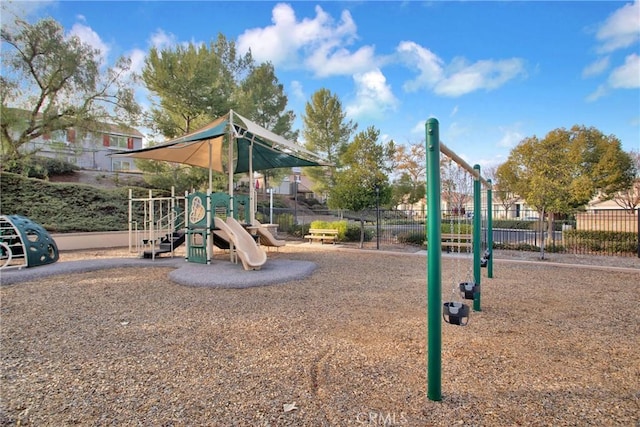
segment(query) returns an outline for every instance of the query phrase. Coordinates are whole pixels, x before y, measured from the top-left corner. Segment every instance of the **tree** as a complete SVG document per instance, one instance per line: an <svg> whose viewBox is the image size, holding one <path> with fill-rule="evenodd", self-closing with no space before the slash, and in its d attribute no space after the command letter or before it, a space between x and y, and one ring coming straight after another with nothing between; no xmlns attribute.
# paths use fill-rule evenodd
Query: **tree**
<svg viewBox="0 0 640 427"><path fill-rule="evenodd" d="M508 217L509 212L519 199L519 195L507 190L508 186L503 186L497 172L498 167L492 166L485 169L484 172L485 177L492 180L492 198L498 202L503 207L505 218Z"/></svg>
<svg viewBox="0 0 640 427"><path fill-rule="evenodd" d="M140 109L134 99L134 94L129 75L130 61L122 58L111 68L101 71L99 51L84 43L77 37L66 37L61 25L53 19L44 19L32 25L22 20L15 20L15 27L3 27L0 32L3 45L2 60L4 70L0 80L0 90L2 121L0 131L3 164L12 167L28 159L37 152L38 148L28 148L30 142L45 135L72 128L89 131L98 131L104 122L122 125L136 126Z"/></svg>
<svg viewBox="0 0 640 427"><path fill-rule="evenodd" d="M447 208L450 215L460 215L464 213L466 204L472 199L473 189L473 180L468 172L448 157L444 157L440 162L442 181L442 193L447 203Z"/></svg>
<svg viewBox="0 0 640 427"><path fill-rule="evenodd" d="M292 131L295 115L292 110L286 110L288 99L284 91L284 87L276 77L274 68L271 63L264 63L252 69L248 76L241 82L238 92L238 103L237 110L244 116L271 131L290 140L295 141L298 136L298 131ZM271 181L281 181L284 176L289 173L291 169L271 169L262 171L265 181L265 188L268 188Z"/></svg>
<svg viewBox="0 0 640 427"><path fill-rule="evenodd" d="M390 202L392 208L396 208L400 205L409 205L412 210L414 204L425 198L426 192L426 186L424 182L420 185L417 185L412 179L409 173L403 172L400 177L393 181L392 188L392 196Z"/></svg>
<svg viewBox="0 0 640 427"><path fill-rule="evenodd" d="M614 195L613 200L621 207L631 214L636 207L640 206L640 151L632 151L629 153L636 171L633 183L629 188L620 191Z"/></svg>
<svg viewBox="0 0 640 427"><path fill-rule="evenodd" d="M388 175L391 171L395 150L393 140L385 144L378 142L379 131L372 126L363 131L358 133L347 147L340 157L340 163L344 166L336 172L335 183L330 192L329 204L331 208L345 209L360 213L361 234L360 247L363 248L364 236L364 220L363 211L376 205L377 196L382 204L388 203L391 197L391 189Z"/></svg>
<svg viewBox="0 0 640 427"><path fill-rule="evenodd" d="M397 145L395 153L395 169L401 173L400 178L394 182L393 189L393 198L396 204L404 203L412 205L424 198L426 190L426 148L424 142L421 142L412 144L408 147L403 145Z"/></svg>
<svg viewBox="0 0 640 427"><path fill-rule="evenodd" d="M253 62L250 52L242 56L237 55L234 42L227 41L221 33L216 41L208 45L191 43L186 46L180 45L170 48L160 50L152 48L147 56L142 74L142 79L149 91L154 105L151 109L150 126L166 138L174 138L190 132L204 125L228 111L234 104L239 83L243 76L251 70Z"/></svg>
<svg viewBox="0 0 640 427"><path fill-rule="evenodd" d="M306 144L306 148L324 157L329 163L334 164L336 168L340 168L340 155L357 126L351 120L345 121L346 114L338 97L326 89L320 89L312 95L311 101L305 105L305 114L302 118L303 122L303 134ZM334 169L323 167L307 168L307 173L314 183L314 192L326 194L335 185Z"/></svg>
<svg viewBox="0 0 640 427"><path fill-rule="evenodd" d="M192 167L184 165L166 162L141 159L136 160L137 167L144 172L145 182L153 188L169 190L174 187L176 194L183 194L194 190L201 189L204 183L208 183L208 172L205 168ZM224 191L227 189L225 176L221 174L213 174L212 191Z"/></svg>
<svg viewBox="0 0 640 427"><path fill-rule="evenodd" d="M159 50L153 47L147 56L141 78L149 90L154 104L151 110L149 126L165 138L173 138L184 135L201 127L233 108L239 96L239 87L241 82L254 67L251 54L237 55L234 42L228 41L221 33L217 39L208 45L191 43L186 46L179 45L175 47ZM145 180L168 183L172 182L178 187L185 185L196 188L201 187L207 180L207 175L194 170L190 166L180 165L155 165L151 162L137 162L138 167L149 174L145 174ZM163 178L151 178L150 173L167 175Z"/></svg>
<svg viewBox="0 0 640 427"><path fill-rule="evenodd" d="M503 189L519 195L540 213L541 220L548 214L548 227L553 230L554 214L568 214L585 205L599 192L606 197L613 197L614 193L631 185L635 172L629 155L622 150L620 141L614 136L605 136L598 129L575 126L568 130L562 128L551 131L541 140L534 136L524 140L512 150L507 161L498 168L497 175Z"/></svg>

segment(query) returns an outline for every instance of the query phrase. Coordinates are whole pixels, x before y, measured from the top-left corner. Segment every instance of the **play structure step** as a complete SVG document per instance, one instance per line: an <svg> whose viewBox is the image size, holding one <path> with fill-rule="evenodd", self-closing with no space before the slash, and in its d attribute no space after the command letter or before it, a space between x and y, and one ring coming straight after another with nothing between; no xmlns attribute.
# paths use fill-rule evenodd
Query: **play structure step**
<svg viewBox="0 0 640 427"><path fill-rule="evenodd" d="M153 258L156 256L167 253L170 253L177 248L184 244L186 232L183 230L179 230L165 236L161 239L157 247L143 252L143 258Z"/></svg>

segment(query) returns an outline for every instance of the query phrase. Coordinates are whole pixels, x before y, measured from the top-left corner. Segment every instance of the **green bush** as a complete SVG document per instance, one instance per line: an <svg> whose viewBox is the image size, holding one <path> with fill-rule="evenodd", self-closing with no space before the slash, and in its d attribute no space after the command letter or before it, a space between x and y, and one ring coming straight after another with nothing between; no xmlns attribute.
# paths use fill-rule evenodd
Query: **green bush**
<svg viewBox="0 0 640 427"><path fill-rule="evenodd" d="M607 253L616 254L635 253L637 250L637 233L629 232L602 231L596 230L566 230L563 234L563 239L565 247L569 250L582 253Z"/></svg>
<svg viewBox="0 0 640 427"><path fill-rule="evenodd" d="M397 235L398 243L417 245L424 246L426 241L426 233L422 232L411 232L407 233L401 233Z"/></svg>
<svg viewBox="0 0 640 427"><path fill-rule="evenodd" d="M360 242L361 236L361 229L360 225L350 224L345 231L343 240L349 242ZM364 233L364 242L368 242L373 240L374 233L373 230L365 228Z"/></svg>
<svg viewBox="0 0 640 427"><path fill-rule="evenodd" d="M294 218L292 214L286 213L281 214L275 214L275 221L278 225L278 230L287 233L291 233L294 225Z"/></svg>
<svg viewBox="0 0 640 427"><path fill-rule="evenodd" d="M105 190L82 184L53 183L9 173L0 173L0 191L2 195L1 213L5 215L21 215L29 218L51 232L87 232L128 230L128 189L122 188ZM133 214L133 220L141 224L144 218L144 206L138 204ZM133 188L134 197L144 197L149 193L147 189Z"/></svg>
<svg viewBox="0 0 640 427"><path fill-rule="evenodd" d="M77 166L59 159L36 156L26 161L16 164L11 167L5 168L5 171L9 173L13 173L32 178L45 179L51 176L60 175L67 175L72 174L79 169Z"/></svg>
<svg viewBox="0 0 640 427"><path fill-rule="evenodd" d="M346 239L346 235L348 226L347 220L333 221L328 221L316 220L311 222L309 228L326 229L333 229L338 230L338 239L343 241ZM359 236L358 239L359 242Z"/></svg>
<svg viewBox="0 0 640 427"><path fill-rule="evenodd" d="M516 220L494 219L492 224L494 229L510 229L533 230L539 230L539 221L533 220L535 221ZM570 224L575 226L575 221L563 220L554 221L554 231L562 231L562 226L565 224ZM542 224L546 231L547 223L546 221Z"/></svg>
<svg viewBox="0 0 640 427"><path fill-rule="evenodd" d="M516 250L519 251L528 251L533 252L540 251L540 247L526 243L494 243L494 249Z"/></svg>
<svg viewBox="0 0 640 427"><path fill-rule="evenodd" d="M314 198L298 198L298 203L305 205L308 207L312 209L316 209L325 207L321 202Z"/></svg>
<svg viewBox="0 0 640 427"><path fill-rule="evenodd" d="M259 200L257 203L257 209L268 213L271 206L271 201L269 200ZM274 197L273 200L273 207L278 209L283 208L287 208L287 204L283 201L281 197Z"/></svg>

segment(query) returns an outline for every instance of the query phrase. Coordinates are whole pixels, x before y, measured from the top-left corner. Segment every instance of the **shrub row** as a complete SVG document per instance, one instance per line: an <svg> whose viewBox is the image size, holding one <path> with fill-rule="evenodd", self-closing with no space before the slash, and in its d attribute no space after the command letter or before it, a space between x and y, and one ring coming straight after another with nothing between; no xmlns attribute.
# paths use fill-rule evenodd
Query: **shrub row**
<svg viewBox="0 0 640 427"><path fill-rule="evenodd" d="M123 188L111 189L99 189L85 184L53 183L9 173L0 173L0 191L2 195L1 211L3 215L21 215L27 217L40 224L50 232L81 232L118 231L128 229L128 189ZM133 213L134 219L141 223L143 219L143 207L140 203L139 210ZM144 197L148 193L148 189L134 188L134 197Z"/></svg>

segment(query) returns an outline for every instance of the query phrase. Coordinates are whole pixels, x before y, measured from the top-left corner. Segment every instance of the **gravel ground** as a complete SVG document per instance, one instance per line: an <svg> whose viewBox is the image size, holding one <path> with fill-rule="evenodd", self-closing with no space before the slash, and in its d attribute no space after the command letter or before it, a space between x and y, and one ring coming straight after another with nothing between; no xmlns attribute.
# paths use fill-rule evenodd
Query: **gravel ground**
<svg viewBox="0 0 640 427"><path fill-rule="evenodd" d="M159 266L128 267L49 277L0 287L2 328L0 425L64 426L68 425L221 426L314 426L379 425L438 426L465 425L640 426L640 308L637 288L640 281L640 262L633 258L547 256L549 260L535 264L536 254L495 254L494 279L482 279L482 311L472 313L468 327L442 325L442 402L427 400L425 256L389 251L355 250L325 245L292 244L268 254L270 260L295 260L313 263L317 267L309 277L272 286L233 289L181 286L168 278L172 268ZM460 281L468 280L469 265L466 259L443 259L443 301L454 299L452 288ZM62 253L61 261L131 256L122 250Z"/></svg>

